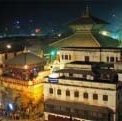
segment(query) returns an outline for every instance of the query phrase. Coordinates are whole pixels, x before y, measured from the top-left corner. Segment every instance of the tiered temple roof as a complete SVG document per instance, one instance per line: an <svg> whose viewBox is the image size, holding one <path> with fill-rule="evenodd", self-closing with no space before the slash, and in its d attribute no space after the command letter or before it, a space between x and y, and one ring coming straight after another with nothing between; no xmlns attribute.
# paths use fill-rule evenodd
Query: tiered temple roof
<svg viewBox="0 0 122 121"><path fill-rule="evenodd" d="M81 16L78 18L77 18L71 22L70 21L67 25L73 30L73 34L69 36L57 41L50 44L51 47L59 48L64 47L118 47L119 45L119 41L110 37L101 35L97 29L102 26L106 24L108 24L109 23L105 21L96 17L92 16L89 12L88 6L86 9L86 13L82 16Z"/></svg>

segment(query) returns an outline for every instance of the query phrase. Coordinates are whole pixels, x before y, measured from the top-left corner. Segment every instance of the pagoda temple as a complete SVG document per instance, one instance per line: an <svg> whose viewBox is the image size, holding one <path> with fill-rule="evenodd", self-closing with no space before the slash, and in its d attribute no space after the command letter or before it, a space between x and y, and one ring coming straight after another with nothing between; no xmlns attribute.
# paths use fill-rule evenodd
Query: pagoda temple
<svg viewBox="0 0 122 121"><path fill-rule="evenodd" d="M20 54L13 58L8 60L5 62L5 66L3 67L3 71L1 76L0 79L1 83L1 87L3 87L1 90L1 91L6 92L6 90L4 89L11 90L12 93L10 94L11 98L10 97L8 98L12 100L10 101L11 100L2 101L4 100L2 94L1 97L1 102L3 105L2 109L3 108L7 108L6 107L10 102L15 103L16 103L17 99L19 99L18 104L19 105L24 105L24 107L28 107L28 105L30 102L34 104L38 103L41 100L43 100L43 88L42 79L44 75L45 77L44 68L45 62L44 58L40 58L40 57L32 53L26 51L26 52ZM5 95L4 98L7 98ZM9 90L8 94L10 92Z"/></svg>
<svg viewBox="0 0 122 121"><path fill-rule="evenodd" d="M55 48L68 47L118 47L119 45L119 41L107 36L103 36L100 32L100 31L105 25L109 24L109 23L103 20L93 16L90 12L88 6L86 8L86 12L81 16L72 21L67 24L69 28L71 28L73 32L74 33L64 38L61 38L61 39L54 42L50 44L50 46Z"/></svg>

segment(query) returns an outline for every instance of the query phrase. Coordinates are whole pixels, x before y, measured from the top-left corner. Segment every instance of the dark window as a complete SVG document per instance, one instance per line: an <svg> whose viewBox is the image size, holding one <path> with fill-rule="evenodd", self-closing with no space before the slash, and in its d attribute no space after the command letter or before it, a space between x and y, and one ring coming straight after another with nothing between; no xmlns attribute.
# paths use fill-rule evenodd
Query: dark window
<svg viewBox="0 0 122 121"><path fill-rule="evenodd" d="M76 113L79 113L79 110L78 109L74 109L75 114Z"/></svg>
<svg viewBox="0 0 122 121"><path fill-rule="evenodd" d="M110 62L114 62L114 57L110 57Z"/></svg>
<svg viewBox="0 0 122 121"><path fill-rule="evenodd" d="M116 57L116 62L118 62L118 57Z"/></svg>
<svg viewBox="0 0 122 121"><path fill-rule="evenodd" d="M74 92L74 97L79 97L79 92L77 91Z"/></svg>
<svg viewBox="0 0 122 121"><path fill-rule="evenodd" d="M97 100L98 98L98 94L93 94L93 100Z"/></svg>
<svg viewBox="0 0 122 121"><path fill-rule="evenodd" d="M53 88L49 88L49 93L52 94L53 94Z"/></svg>
<svg viewBox="0 0 122 121"><path fill-rule="evenodd" d="M103 95L103 101L108 101L108 95Z"/></svg>
<svg viewBox="0 0 122 121"><path fill-rule="evenodd" d="M70 91L68 90L66 90L66 96L70 96Z"/></svg>
<svg viewBox="0 0 122 121"><path fill-rule="evenodd" d="M59 88L57 91L58 96L59 95L61 95L61 90Z"/></svg>
<svg viewBox="0 0 122 121"><path fill-rule="evenodd" d="M9 59L8 58L8 56L6 52L5 54L5 60Z"/></svg>
<svg viewBox="0 0 122 121"><path fill-rule="evenodd" d="M65 55L65 60L68 60L68 55Z"/></svg>
<svg viewBox="0 0 122 121"><path fill-rule="evenodd" d="M69 73L69 77L73 77L73 74L71 73Z"/></svg>
<svg viewBox="0 0 122 121"><path fill-rule="evenodd" d="M68 107L66 107L66 112L70 113L68 112L70 112L70 108Z"/></svg>
<svg viewBox="0 0 122 121"><path fill-rule="evenodd" d="M120 100L120 94L118 94L118 100Z"/></svg>
<svg viewBox="0 0 122 121"><path fill-rule="evenodd" d="M15 51L14 56L15 58L17 54L17 53Z"/></svg>
<svg viewBox="0 0 122 121"><path fill-rule="evenodd" d="M89 56L85 56L85 61L88 62L89 62Z"/></svg>
<svg viewBox="0 0 122 121"><path fill-rule="evenodd" d="M64 60L64 55L62 55L62 60Z"/></svg>
<svg viewBox="0 0 122 121"><path fill-rule="evenodd" d="M84 99L88 99L88 93L86 91L83 95Z"/></svg>
<svg viewBox="0 0 122 121"><path fill-rule="evenodd" d="M107 62L109 62L109 57L107 55Z"/></svg>
<svg viewBox="0 0 122 121"><path fill-rule="evenodd" d="M69 55L69 60L71 60L71 55Z"/></svg>
<svg viewBox="0 0 122 121"><path fill-rule="evenodd" d="M49 110L54 111L54 105L46 104L45 105L45 110Z"/></svg>
<svg viewBox="0 0 122 121"><path fill-rule="evenodd" d="M85 78L86 80L87 75L85 74L82 75L84 80Z"/></svg>

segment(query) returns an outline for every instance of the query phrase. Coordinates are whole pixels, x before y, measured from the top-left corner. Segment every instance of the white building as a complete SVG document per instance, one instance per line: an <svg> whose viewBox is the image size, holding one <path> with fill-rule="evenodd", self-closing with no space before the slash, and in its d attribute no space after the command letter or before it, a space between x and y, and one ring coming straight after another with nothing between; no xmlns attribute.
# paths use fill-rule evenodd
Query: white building
<svg viewBox="0 0 122 121"><path fill-rule="evenodd" d="M122 81L121 83L122 77L121 65L122 55L122 49L118 48L119 42L109 37L101 35L98 30L102 25L107 24L106 22L93 16L89 12L87 7L86 14L75 20L68 25L73 29L73 34L67 37L53 43L49 45L59 49L59 64L53 64L53 74L49 75L49 77L45 78L44 88L45 114L45 120L54 121L61 119L64 121L72 120L87 121L119 121L119 117L122 110Z"/></svg>
<svg viewBox="0 0 122 121"><path fill-rule="evenodd" d="M67 63L65 68L57 71L56 74L54 74L48 78L45 79L44 90L45 110L45 120L49 120L47 119L52 115L63 117L67 117L78 120L83 121L118 121L119 110L121 99L120 101L121 90L122 86L120 81L118 81L118 75L115 70L111 69L111 64L100 63L96 62L84 62L76 61L68 64ZM71 68L73 67L77 67L77 69L75 68ZM83 68L86 67L88 68Z"/></svg>

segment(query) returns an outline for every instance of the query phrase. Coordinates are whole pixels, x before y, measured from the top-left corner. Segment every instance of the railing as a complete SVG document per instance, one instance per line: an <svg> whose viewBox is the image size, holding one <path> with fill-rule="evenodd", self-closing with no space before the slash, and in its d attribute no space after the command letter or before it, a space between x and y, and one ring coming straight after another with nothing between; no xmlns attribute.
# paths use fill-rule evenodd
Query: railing
<svg viewBox="0 0 122 121"><path fill-rule="evenodd" d="M2 77L4 76L0 77L0 82L3 83L7 83L19 85L26 86L32 86L33 85L42 83L42 80L38 80L34 79L36 80L31 80L29 81L16 79L8 77Z"/></svg>

